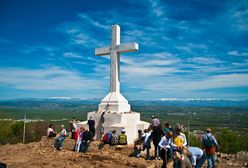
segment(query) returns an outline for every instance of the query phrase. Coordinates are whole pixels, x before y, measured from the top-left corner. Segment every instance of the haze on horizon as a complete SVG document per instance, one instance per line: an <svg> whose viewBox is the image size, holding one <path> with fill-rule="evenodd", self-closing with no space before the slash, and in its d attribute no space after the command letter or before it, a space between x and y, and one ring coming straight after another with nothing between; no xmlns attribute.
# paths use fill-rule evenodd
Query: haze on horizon
<svg viewBox="0 0 248 168"><path fill-rule="evenodd" d="M139 52L121 54L121 91L128 100L175 99L248 99L248 1L243 0L239 1L232 0L228 1L199 1L191 0L187 1L175 0L161 1L157 0L117 1L111 0L104 3L99 0L85 1L77 0L73 1L59 0L52 1L44 0L33 1L29 0L1 0L0 6L0 99L65 97L88 98L103 98L109 91L109 56L100 57L94 56L94 48L108 46L110 42L111 25L116 23L121 26L121 43L134 42L139 43Z"/></svg>

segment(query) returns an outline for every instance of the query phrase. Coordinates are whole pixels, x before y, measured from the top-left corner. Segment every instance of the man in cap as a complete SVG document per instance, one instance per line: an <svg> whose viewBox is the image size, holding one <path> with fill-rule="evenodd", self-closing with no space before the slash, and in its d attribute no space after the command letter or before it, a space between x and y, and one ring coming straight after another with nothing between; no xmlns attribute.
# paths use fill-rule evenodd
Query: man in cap
<svg viewBox="0 0 248 168"><path fill-rule="evenodd" d="M152 115L151 128L154 129L160 126L160 122L158 118L154 115Z"/></svg>
<svg viewBox="0 0 248 168"><path fill-rule="evenodd" d="M207 128L205 133L202 138L202 143L203 147L205 150L207 156L208 168L213 168L215 165L215 147L218 147L218 143L216 139L212 133L210 132L212 132L210 128Z"/></svg>

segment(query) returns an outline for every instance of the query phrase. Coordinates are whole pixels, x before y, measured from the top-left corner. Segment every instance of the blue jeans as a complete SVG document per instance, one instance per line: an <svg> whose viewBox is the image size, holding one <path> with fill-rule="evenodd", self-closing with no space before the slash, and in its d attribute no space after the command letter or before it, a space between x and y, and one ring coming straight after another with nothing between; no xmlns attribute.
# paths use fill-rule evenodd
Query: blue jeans
<svg viewBox="0 0 248 168"><path fill-rule="evenodd" d="M62 148L62 144L65 138L66 137L61 136L56 139L55 140L54 147L57 147L55 148L60 149L61 146Z"/></svg>
<svg viewBox="0 0 248 168"><path fill-rule="evenodd" d="M215 164L215 160L214 155L207 155L207 160L208 164L207 168L213 168Z"/></svg>
<svg viewBox="0 0 248 168"><path fill-rule="evenodd" d="M150 147L145 147L146 153L146 159L150 159Z"/></svg>
<svg viewBox="0 0 248 168"><path fill-rule="evenodd" d="M207 158L206 154L204 152L202 156L199 160L197 160L196 164L196 168L202 168L203 163L204 163Z"/></svg>

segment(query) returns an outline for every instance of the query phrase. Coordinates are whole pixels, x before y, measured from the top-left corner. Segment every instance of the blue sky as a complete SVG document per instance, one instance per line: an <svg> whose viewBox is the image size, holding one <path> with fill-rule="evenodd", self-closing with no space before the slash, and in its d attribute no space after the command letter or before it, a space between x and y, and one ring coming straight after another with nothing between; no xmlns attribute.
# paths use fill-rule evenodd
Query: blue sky
<svg viewBox="0 0 248 168"><path fill-rule="evenodd" d="M109 56L99 57L94 55L94 48L110 45L111 24L119 24L121 28L121 43L134 42L139 43L140 48L138 52L121 54L121 91L128 100L141 99L150 99L173 98L184 99L189 98L244 99L248 99L248 0L219 1L211 0L206 1L200 0L189 0L185 1L179 0L129 0L117 1L93 0L89 1L79 0L70 1L66 0L38 0L34 1L0 0L0 99L27 98L67 97L82 98L103 98L109 91Z"/></svg>

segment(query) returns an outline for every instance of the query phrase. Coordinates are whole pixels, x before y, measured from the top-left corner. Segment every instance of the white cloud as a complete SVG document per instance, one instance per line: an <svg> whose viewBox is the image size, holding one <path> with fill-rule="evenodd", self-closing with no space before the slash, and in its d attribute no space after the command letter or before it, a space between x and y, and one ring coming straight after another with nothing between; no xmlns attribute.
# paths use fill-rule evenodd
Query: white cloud
<svg viewBox="0 0 248 168"><path fill-rule="evenodd" d="M231 50L233 51L229 51L228 54L228 55L235 56L248 56L248 52L240 52L236 50Z"/></svg>
<svg viewBox="0 0 248 168"><path fill-rule="evenodd" d="M152 9L152 13L156 16L159 17L163 15L164 13L163 14L164 9L161 4L158 0L150 0L151 5Z"/></svg>
<svg viewBox="0 0 248 168"><path fill-rule="evenodd" d="M122 75L125 75L129 77L132 76L136 76L134 77L141 76L152 76L165 75L169 73L172 73L177 71L177 69L173 68L157 67L151 67L141 66L143 67L135 66L123 66L121 69L121 70L124 74Z"/></svg>
<svg viewBox="0 0 248 168"><path fill-rule="evenodd" d="M85 77L78 73L78 72L62 69L59 67L49 67L51 68L40 69L36 69L14 68L1 68L0 71L0 85L2 85L22 90L72 90L87 89L90 87L91 89L96 88L94 89L100 88L101 84L96 80L89 77Z"/></svg>
<svg viewBox="0 0 248 168"><path fill-rule="evenodd" d="M248 10L247 8L243 10L238 10L233 12L235 13L232 13L233 22L233 26L239 30L243 31L247 31L248 29Z"/></svg>
<svg viewBox="0 0 248 168"><path fill-rule="evenodd" d="M105 24L107 25L97 22L99 21L94 20L93 18L86 14L80 13L78 15L82 20L86 21L92 25L95 25L93 26L98 27L106 30L110 30L111 26L108 25L110 24Z"/></svg>
<svg viewBox="0 0 248 168"><path fill-rule="evenodd" d="M192 58L187 59L188 62L190 62L202 64L219 64L224 62L220 60L212 57L194 57Z"/></svg>
<svg viewBox="0 0 248 168"><path fill-rule="evenodd" d="M63 55L64 57L69 58L84 58L82 56L77 53L73 52L65 52Z"/></svg>
<svg viewBox="0 0 248 168"><path fill-rule="evenodd" d="M152 91L161 91L166 92L170 91L175 92L179 91L182 92L195 91L213 89L225 88L238 87L247 87L248 85L248 74L223 74L221 75L216 75L197 79L197 78L187 78L182 79L181 77L167 77L161 80L154 80L153 83L149 83L145 86L144 87L149 90Z"/></svg>
<svg viewBox="0 0 248 168"><path fill-rule="evenodd" d="M51 46L45 45L28 45L24 46L18 51L23 54L27 54L38 51L42 50L40 51L52 52L56 49L55 48Z"/></svg>

